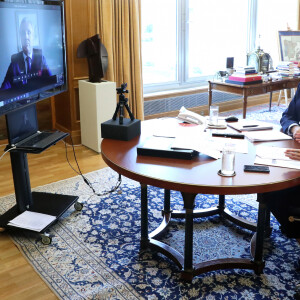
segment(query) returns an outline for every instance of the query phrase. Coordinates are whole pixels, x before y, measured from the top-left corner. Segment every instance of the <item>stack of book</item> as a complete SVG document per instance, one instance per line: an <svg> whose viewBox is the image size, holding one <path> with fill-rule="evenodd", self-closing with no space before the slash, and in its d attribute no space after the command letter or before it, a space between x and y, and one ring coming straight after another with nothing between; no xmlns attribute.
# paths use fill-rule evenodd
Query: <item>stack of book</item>
<svg viewBox="0 0 300 300"><path fill-rule="evenodd" d="M278 70L279 75L284 78L285 77L296 77L300 76L300 74L299 63L296 61L292 61L290 62L280 61L276 69Z"/></svg>
<svg viewBox="0 0 300 300"><path fill-rule="evenodd" d="M262 76L258 74L255 68L251 66L247 66L243 67L237 67L235 72L231 75L224 81L227 83L243 85L247 85L252 84L262 83Z"/></svg>
<svg viewBox="0 0 300 300"><path fill-rule="evenodd" d="M293 77L295 72L294 71L294 63L289 61L281 61L277 66L278 74L284 78L289 77Z"/></svg>

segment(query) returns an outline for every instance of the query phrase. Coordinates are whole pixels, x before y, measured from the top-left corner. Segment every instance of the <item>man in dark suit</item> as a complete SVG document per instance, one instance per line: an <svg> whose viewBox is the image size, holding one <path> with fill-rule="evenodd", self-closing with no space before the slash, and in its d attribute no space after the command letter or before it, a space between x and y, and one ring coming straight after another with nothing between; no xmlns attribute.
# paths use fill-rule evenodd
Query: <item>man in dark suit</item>
<svg viewBox="0 0 300 300"><path fill-rule="evenodd" d="M283 190L264 194L264 200L266 201L266 205L281 225L281 230L287 237L294 238L300 243L300 221L294 219L300 219L300 186L294 187ZM296 142L300 143L300 128L299 124L300 120L300 84L299 84L295 95L287 108L283 113L280 121L283 132L293 137ZM300 160L300 149L288 149L284 154L291 159ZM300 299L300 284L298 284L295 299Z"/></svg>
<svg viewBox="0 0 300 300"><path fill-rule="evenodd" d="M300 219L300 186L295 186L297 187L286 189L281 191L266 193L264 194L266 201L268 207L281 225L281 229L287 236L295 238L300 242L300 222L290 222L289 219L290 216L298 215ZM283 132L293 137L296 142L300 143L300 128L299 124L300 120L300 86L299 84L296 93L288 107L283 113L280 121ZM285 154L289 158L297 160L300 160L300 149L288 149Z"/></svg>
<svg viewBox="0 0 300 300"><path fill-rule="evenodd" d="M299 124L300 120L300 86L299 84L295 95L290 103L288 107L283 113L282 117L280 121L282 128L283 132L292 136L296 141L300 143L300 128Z"/></svg>
<svg viewBox="0 0 300 300"><path fill-rule="evenodd" d="M26 84L32 78L38 78L42 76L51 76L51 73L47 65L45 57L42 54L42 50L38 49L33 49L32 45L33 43L33 38L34 34L32 22L27 18L23 18L20 25L20 35L22 47L22 51L16 54L12 55L10 64L3 82L2 81L1 89L8 89L14 86L20 86Z"/></svg>

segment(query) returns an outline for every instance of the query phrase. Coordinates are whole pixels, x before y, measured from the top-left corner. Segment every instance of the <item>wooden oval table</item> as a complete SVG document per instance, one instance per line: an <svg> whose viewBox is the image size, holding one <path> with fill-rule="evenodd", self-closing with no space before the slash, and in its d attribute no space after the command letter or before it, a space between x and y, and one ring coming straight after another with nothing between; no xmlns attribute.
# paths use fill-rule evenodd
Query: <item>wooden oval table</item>
<svg viewBox="0 0 300 300"><path fill-rule="evenodd" d="M235 164L236 177L223 177L217 174L221 166L221 161L202 154L190 160L137 155L137 145L141 144L153 134L155 120L143 121L141 135L129 141L106 139L102 140L101 149L102 156L107 165L120 174L139 182L141 186L141 249L149 248L159 251L173 260L180 267L182 279L189 281L195 276L205 272L221 269L235 268L252 269L257 274L262 273L264 267L263 254L263 247L264 237L268 231L270 216L263 199L265 192L275 191L299 185L300 181L300 170L270 166L270 173L253 173L243 172L244 164L253 164L255 157L255 148L259 143L248 143L248 154L236 153ZM243 227L255 232L251 241L251 258L222 258L196 264L193 263L193 218L218 214ZM252 194L257 192L258 210L257 223L252 223L234 215L225 207L225 195L246 194ZM148 209L147 188L148 184L165 189L163 216L162 224L148 235ZM185 235L184 256L170 246L160 242L157 238L167 227L171 218L185 218ZM219 195L219 206L203 210L194 210L196 194L212 194ZM184 209L180 211L172 211L170 205L170 190L176 190L181 192L183 199ZM300 148L300 145L291 140L286 141L264 142L262 145L292 148Z"/></svg>

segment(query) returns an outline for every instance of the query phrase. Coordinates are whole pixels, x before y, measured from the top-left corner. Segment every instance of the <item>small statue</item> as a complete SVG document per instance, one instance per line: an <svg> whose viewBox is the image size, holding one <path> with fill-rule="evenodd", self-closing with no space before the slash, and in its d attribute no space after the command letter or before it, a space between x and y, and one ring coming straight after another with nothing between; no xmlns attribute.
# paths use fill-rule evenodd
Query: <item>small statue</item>
<svg viewBox="0 0 300 300"><path fill-rule="evenodd" d="M88 62L89 76L89 82L101 82L104 76L108 66L108 55L107 51L105 47L101 42L100 38L98 34L97 34L85 40L80 43L77 49L77 57L82 58L87 57Z"/></svg>

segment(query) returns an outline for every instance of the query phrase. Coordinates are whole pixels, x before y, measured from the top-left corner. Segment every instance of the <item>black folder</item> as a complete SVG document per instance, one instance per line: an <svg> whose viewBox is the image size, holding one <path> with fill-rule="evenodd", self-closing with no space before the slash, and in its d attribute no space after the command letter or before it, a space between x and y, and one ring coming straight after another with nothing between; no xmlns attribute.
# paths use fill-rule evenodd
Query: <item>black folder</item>
<svg viewBox="0 0 300 300"><path fill-rule="evenodd" d="M199 152L189 149L174 149L172 148L172 144L174 140L174 138L159 137L152 136L148 138L143 143L137 146L137 154L140 155L159 157L168 158L173 158L190 160L195 157L199 155Z"/></svg>

